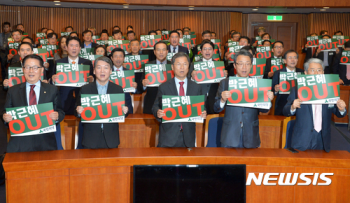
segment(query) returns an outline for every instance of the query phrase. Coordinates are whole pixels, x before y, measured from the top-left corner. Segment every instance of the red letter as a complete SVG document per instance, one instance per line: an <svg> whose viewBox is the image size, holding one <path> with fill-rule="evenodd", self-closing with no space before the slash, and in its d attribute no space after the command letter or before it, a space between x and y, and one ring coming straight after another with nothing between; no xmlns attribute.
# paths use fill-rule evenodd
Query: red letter
<svg viewBox="0 0 350 203"><path fill-rule="evenodd" d="M342 56L340 60L341 63L348 63L349 58L345 56Z"/></svg>
<svg viewBox="0 0 350 203"><path fill-rule="evenodd" d="M96 112L94 108L92 107L84 107L84 110L81 115L81 118L88 121L91 120L93 120L96 116ZM86 117L86 111L91 111L91 116L90 118Z"/></svg>
<svg viewBox="0 0 350 203"><path fill-rule="evenodd" d="M244 90L245 96L245 100L248 102L255 102L258 98L257 88L253 88L253 99L250 99L249 97L249 93L247 88L245 89Z"/></svg>
<svg viewBox="0 0 350 203"><path fill-rule="evenodd" d="M125 101L118 101L120 102L116 102L112 103L112 106L117 106L118 108L118 116L124 115L123 114L122 109L122 105L126 104L125 103Z"/></svg>
<svg viewBox="0 0 350 203"><path fill-rule="evenodd" d="M202 70L198 70L200 71L197 71L197 73L194 77L195 81L200 82L204 80L205 79L205 75L203 71ZM201 76L199 80L198 75L202 75Z"/></svg>
<svg viewBox="0 0 350 203"><path fill-rule="evenodd" d="M25 128L25 126L23 122L24 121L18 120L12 120L9 124L10 131L15 134L22 134L20 133L24 132ZM14 128L14 124L16 123L19 124L20 128L17 132Z"/></svg>
<svg viewBox="0 0 350 203"><path fill-rule="evenodd" d="M333 88L334 95L335 95L336 97L340 95L339 94L338 90L337 85L339 85L339 82L331 82L333 83L328 83L328 86L332 86Z"/></svg>
<svg viewBox="0 0 350 203"><path fill-rule="evenodd" d="M65 73L61 72L57 73L58 76L56 80L56 83L63 84L67 81L67 75ZM61 81L59 80L59 76L62 75L63 76L63 80Z"/></svg>
<svg viewBox="0 0 350 203"><path fill-rule="evenodd" d="M111 104L107 104L106 107L107 105L107 115L105 115L103 114L102 105L98 105L97 107L98 109L98 113L100 117L104 119L107 118L111 117L112 113L111 106Z"/></svg>
<svg viewBox="0 0 350 203"><path fill-rule="evenodd" d="M129 85L132 87L133 78L134 80L135 76L133 75L131 76L129 76L124 79L129 80Z"/></svg>
<svg viewBox="0 0 350 203"><path fill-rule="evenodd" d="M40 119L39 114L38 114L34 115L34 116L37 123L37 126L35 127L34 128L29 117L26 117L25 120L27 125L30 130L36 130L40 128L42 124Z"/></svg>
<svg viewBox="0 0 350 203"><path fill-rule="evenodd" d="M148 79L150 81L149 84L149 85L154 84L156 80L154 74L150 73L148 73L147 75L146 73L145 79ZM152 78L152 80L149 79Z"/></svg>
<svg viewBox="0 0 350 203"><path fill-rule="evenodd" d="M182 106L179 106L178 108L179 116L182 118L190 117L192 113L191 109L191 105L186 105L187 109L187 114L185 115L184 116Z"/></svg>
<svg viewBox="0 0 350 203"><path fill-rule="evenodd" d="M313 87L315 95L316 98L319 99L323 99L327 97L328 96L328 92L326 84L322 84L323 96L320 96L319 93L317 86L318 85L314 85Z"/></svg>
<svg viewBox="0 0 350 203"><path fill-rule="evenodd" d="M70 72L68 73L69 79L69 80L71 83L75 83L79 81L79 73L77 70L75 73L75 80L73 80L72 76L72 72Z"/></svg>
<svg viewBox="0 0 350 203"><path fill-rule="evenodd" d="M54 113L54 110L50 110L45 112L44 112L39 115L42 116L46 116L47 120L49 125L53 125L53 121L49 116L53 111Z"/></svg>
<svg viewBox="0 0 350 203"><path fill-rule="evenodd" d="M164 109L165 116L161 117L165 120L172 120L176 117L176 113L175 109L171 108L168 108ZM167 111L171 112L171 117L167 117L166 114L166 112L169 112Z"/></svg>
<svg viewBox="0 0 350 203"><path fill-rule="evenodd" d="M271 87L261 87L260 86L259 91L264 91L264 101L268 101L268 99L267 92L271 90Z"/></svg>
<svg viewBox="0 0 350 203"><path fill-rule="evenodd" d="M233 100L232 98L232 94L231 97L228 98L229 102L234 103L239 103L242 99L242 95L241 91L240 91L237 89L233 89L229 91L233 94L234 93L238 94L237 95L237 100Z"/></svg>
<svg viewBox="0 0 350 203"><path fill-rule="evenodd" d="M224 73L225 67L223 66L218 67L216 68L220 70L220 77L224 77Z"/></svg>
<svg viewBox="0 0 350 203"><path fill-rule="evenodd" d="M160 72L157 72L156 74L157 76L157 81L158 79L159 83L162 83L166 81L167 80L167 76L166 72L163 72L164 79L162 81L160 75L161 75Z"/></svg>
<svg viewBox="0 0 350 203"><path fill-rule="evenodd" d="M307 101L311 99L312 97L312 93L310 88L305 86L301 87L298 89L298 98L302 100L303 101ZM303 90L307 91L307 96L305 99L302 95L302 92Z"/></svg>
<svg viewBox="0 0 350 203"><path fill-rule="evenodd" d="M84 71L81 71L79 72L84 74L84 81L87 82L87 78L90 71L88 70Z"/></svg>
<svg viewBox="0 0 350 203"><path fill-rule="evenodd" d="M280 85L280 91L283 92L288 92L290 89L290 84L286 81L281 81L279 85ZM286 87L285 89L283 86L284 84Z"/></svg>
<svg viewBox="0 0 350 203"><path fill-rule="evenodd" d="M197 107L197 112L199 117L200 116L202 112L201 110L202 108L200 107L204 106L204 102L199 102L201 103L192 104L193 107Z"/></svg>

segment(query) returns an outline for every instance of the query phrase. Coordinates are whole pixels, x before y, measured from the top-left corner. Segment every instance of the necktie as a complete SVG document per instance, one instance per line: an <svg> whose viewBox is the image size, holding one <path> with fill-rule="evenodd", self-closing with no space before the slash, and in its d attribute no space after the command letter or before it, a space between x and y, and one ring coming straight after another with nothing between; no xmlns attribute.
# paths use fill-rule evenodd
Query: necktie
<svg viewBox="0 0 350 203"><path fill-rule="evenodd" d="M349 81L350 79L350 65L346 65L346 77Z"/></svg>
<svg viewBox="0 0 350 203"><path fill-rule="evenodd" d="M184 82L179 82L180 85L179 90L179 96L185 96L184 90L183 86ZM183 128L181 123L181 125L181 131Z"/></svg>
<svg viewBox="0 0 350 203"><path fill-rule="evenodd" d="M176 50L176 49L174 46L173 51L174 54Z"/></svg>
<svg viewBox="0 0 350 203"><path fill-rule="evenodd" d="M72 61L73 66L76 62L74 61Z"/></svg>
<svg viewBox="0 0 350 203"><path fill-rule="evenodd" d="M316 47L312 47L312 53L311 57L313 58L314 52L315 54Z"/></svg>
<svg viewBox="0 0 350 203"><path fill-rule="evenodd" d="M322 112L321 114L322 109L322 105L320 104L315 104L314 107L315 107L314 110L315 108L314 117L314 129L318 132L320 132L322 128Z"/></svg>
<svg viewBox="0 0 350 203"><path fill-rule="evenodd" d="M35 90L34 92L35 85L30 85L31 90L30 88L29 99L29 105L35 105L37 104Z"/></svg>

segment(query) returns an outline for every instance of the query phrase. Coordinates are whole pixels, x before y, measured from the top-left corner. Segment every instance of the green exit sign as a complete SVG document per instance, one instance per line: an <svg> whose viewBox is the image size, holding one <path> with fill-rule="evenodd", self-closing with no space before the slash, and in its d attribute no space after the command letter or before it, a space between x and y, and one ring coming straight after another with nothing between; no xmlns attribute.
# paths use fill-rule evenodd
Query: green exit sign
<svg viewBox="0 0 350 203"><path fill-rule="evenodd" d="M267 20L270 21L282 21L282 16L273 16L269 15L268 17L267 15Z"/></svg>

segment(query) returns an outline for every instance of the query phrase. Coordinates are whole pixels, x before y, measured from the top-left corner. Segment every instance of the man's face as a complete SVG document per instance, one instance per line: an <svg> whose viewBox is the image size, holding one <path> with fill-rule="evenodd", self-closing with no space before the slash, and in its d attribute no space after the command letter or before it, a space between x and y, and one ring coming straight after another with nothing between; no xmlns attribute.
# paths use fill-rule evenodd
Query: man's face
<svg viewBox="0 0 350 203"><path fill-rule="evenodd" d="M96 30L94 29L87 29L90 30L93 34L94 37L96 34Z"/></svg>
<svg viewBox="0 0 350 203"><path fill-rule="evenodd" d="M96 55L102 55L102 57L105 53L105 50L101 47L100 47L96 49Z"/></svg>
<svg viewBox="0 0 350 203"><path fill-rule="evenodd" d="M62 38L60 42L60 48L64 50L67 50L66 39L67 38Z"/></svg>
<svg viewBox="0 0 350 203"><path fill-rule="evenodd" d="M309 67L307 71L304 71L305 75L311 75L324 74L324 71L321 64L315 63L311 63L310 62Z"/></svg>
<svg viewBox="0 0 350 203"><path fill-rule="evenodd" d="M207 60L211 59L214 53L214 51L211 45L207 43L208 44L204 44L202 50L201 50L203 57Z"/></svg>
<svg viewBox="0 0 350 203"><path fill-rule="evenodd" d="M114 52L112 57L111 58L113 62L114 66L118 67L118 68L122 66L124 61L124 56L122 52L121 51L117 51L115 52Z"/></svg>
<svg viewBox="0 0 350 203"><path fill-rule="evenodd" d="M101 36L101 40L105 41L108 40L108 34L106 33L102 33Z"/></svg>
<svg viewBox="0 0 350 203"><path fill-rule="evenodd" d="M162 43L157 45L155 51L154 49L154 53L158 61L163 61L165 60L168 53L167 46L164 44Z"/></svg>
<svg viewBox="0 0 350 203"><path fill-rule="evenodd" d="M162 32L158 30L157 32L156 30L156 35L162 35Z"/></svg>
<svg viewBox="0 0 350 203"><path fill-rule="evenodd" d="M30 46L26 44L23 44L18 51L18 55L22 58L20 59L24 59L27 55L33 54L33 52Z"/></svg>
<svg viewBox="0 0 350 203"><path fill-rule="evenodd" d="M66 28L66 32L73 32L72 28Z"/></svg>
<svg viewBox="0 0 350 203"><path fill-rule="evenodd" d="M263 40L270 40L270 39L269 35L264 35L262 39Z"/></svg>
<svg viewBox="0 0 350 203"><path fill-rule="evenodd" d="M202 39L205 40L205 39L210 40L211 40L211 34L209 33L202 35Z"/></svg>
<svg viewBox="0 0 350 203"><path fill-rule="evenodd" d="M133 31L133 28L129 27L128 26L127 31Z"/></svg>
<svg viewBox="0 0 350 203"><path fill-rule="evenodd" d="M271 43L269 42L264 42L263 45L265 47L270 47L271 45Z"/></svg>
<svg viewBox="0 0 350 203"><path fill-rule="evenodd" d="M339 32L334 35L342 36L343 35Z"/></svg>
<svg viewBox="0 0 350 203"><path fill-rule="evenodd" d="M249 56L239 55L237 58L235 64L234 62L234 67L236 70L237 76L240 77L248 77L250 72L250 70L252 66L251 60Z"/></svg>
<svg viewBox="0 0 350 203"><path fill-rule="evenodd" d="M183 38L183 34L182 30L178 30L176 31L180 34L180 38Z"/></svg>
<svg viewBox="0 0 350 203"><path fill-rule="evenodd" d="M240 34L235 34L234 36L233 34L232 41L238 42L240 37Z"/></svg>
<svg viewBox="0 0 350 203"><path fill-rule="evenodd" d="M67 49L68 55L75 58L76 57L79 55L81 49L80 44L77 40L70 40L68 46L67 44Z"/></svg>
<svg viewBox="0 0 350 203"><path fill-rule="evenodd" d="M23 33L24 31L24 26L23 25L19 25L15 28L21 30Z"/></svg>
<svg viewBox="0 0 350 203"><path fill-rule="evenodd" d="M321 35L328 35L328 32L325 32Z"/></svg>
<svg viewBox="0 0 350 203"><path fill-rule="evenodd" d="M53 33L53 30L47 30L47 33L45 34Z"/></svg>
<svg viewBox="0 0 350 203"><path fill-rule="evenodd" d="M190 32L187 30L185 30L184 33L184 35L190 35Z"/></svg>
<svg viewBox="0 0 350 203"><path fill-rule="evenodd" d="M173 32L169 38L170 44L175 47L175 46L179 45L179 39L180 39L178 34L174 33Z"/></svg>
<svg viewBox="0 0 350 203"><path fill-rule="evenodd" d="M287 67L294 69L296 66L298 62L298 57L296 53L292 52L290 53L288 53L286 57L286 59L284 59L284 61Z"/></svg>
<svg viewBox="0 0 350 203"><path fill-rule="evenodd" d="M284 48L282 44L280 43L275 43L273 48L272 49L273 54L274 52L274 56L278 57L282 56L283 50L284 52Z"/></svg>
<svg viewBox="0 0 350 203"><path fill-rule="evenodd" d="M175 77L179 79L180 80L184 80L187 76L187 74L189 70L189 63L186 57L178 57L177 59L176 57L174 64L171 65L174 72Z"/></svg>
<svg viewBox="0 0 350 203"><path fill-rule="evenodd" d="M92 36L90 32L88 32L84 34L83 38L85 42L91 42L92 38Z"/></svg>
<svg viewBox="0 0 350 203"><path fill-rule="evenodd" d="M129 41L136 39L135 38L135 34L133 33L129 33L127 36Z"/></svg>
<svg viewBox="0 0 350 203"><path fill-rule="evenodd" d="M40 32L45 33L47 32L47 29L44 29Z"/></svg>
<svg viewBox="0 0 350 203"><path fill-rule="evenodd" d="M211 33L211 39L215 39L216 38L216 34L215 33Z"/></svg>
<svg viewBox="0 0 350 203"><path fill-rule="evenodd" d="M10 30L10 26L7 24L3 26L3 29L5 33L8 33Z"/></svg>
<svg viewBox="0 0 350 203"><path fill-rule="evenodd" d="M74 37L78 37L77 33L73 33L69 36Z"/></svg>
<svg viewBox="0 0 350 203"><path fill-rule="evenodd" d="M264 31L260 31L259 33L258 31L258 34L260 37L264 34L266 33Z"/></svg>
<svg viewBox="0 0 350 203"><path fill-rule="evenodd" d="M152 33L154 32L150 33L150 35L159 35L156 33ZM161 35L161 34L160 33L160 35Z"/></svg>
<svg viewBox="0 0 350 203"><path fill-rule="evenodd" d="M323 36L322 39L329 39L329 37L327 36Z"/></svg>
<svg viewBox="0 0 350 203"><path fill-rule="evenodd" d="M132 54L138 54L140 50L140 43L138 41L134 41L130 43L130 47Z"/></svg>
<svg viewBox="0 0 350 203"><path fill-rule="evenodd" d="M43 69L40 65L40 64L39 60L30 58L31 59L27 59L23 65L23 71L26 81L31 84L35 84L37 82L41 79L41 75L43 71ZM33 70L36 69L37 67L37 70Z"/></svg>
<svg viewBox="0 0 350 203"><path fill-rule="evenodd" d="M103 84L108 81L112 72L112 69L108 63L103 61L97 61L97 62L94 68L94 73L96 76L96 80L101 84Z"/></svg>
<svg viewBox="0 0 350 203"><path fill-rule="evenodd" d="M22 37L22 36L20 32L13 32L12 34L12 38L13 38L15 42L20 42Z"/></svg>
<svg viewBox="0 0 350 203"><path fill-rule="evenodd" d="M114 40L122 40L122 36L121 33L116 33L118 34L114 34L113 37Z"/></svg>
<svg viewBox="0 0 350 203"><path fill-rule="evenodd" d="M239 41L239 46L249 46L248 40L244 38L241 38Z"/></svg>
<svg viewBox="0 0 350 203"><path fill-rule="evenodd" d="M48 44L51 45L57 45L57 40L56 35L54 35L50 38L48 38Z"/></svg>

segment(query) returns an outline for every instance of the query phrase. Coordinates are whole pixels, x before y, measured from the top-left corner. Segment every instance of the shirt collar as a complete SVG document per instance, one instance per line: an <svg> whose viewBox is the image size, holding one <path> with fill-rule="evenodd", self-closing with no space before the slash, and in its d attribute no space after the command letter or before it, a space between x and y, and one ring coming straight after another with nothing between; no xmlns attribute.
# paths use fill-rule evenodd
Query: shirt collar
<svg viewBox="0 0 350 203"><path fill-rule="evenodd" d="M123 66L118 67L118 69L114 64L113 66L113 70L116 71L116 70L123 71Z"/></svg>
<svg viewBox="0 0 350 203"><path fill-rule="evenodd" d="M96 79L96 84L98 89L101 88L105 87L106 88L108 86L109 82L108 80L107 83L104 85L103 86L99 84L99 83Z"/></svg>
<svg viewBox="0 0 350 203"><path fill-rule="evenodd" d="M184 84L187 84L187 77L182 81L180 80L176 77L174 77L176 85L177 84L179 84L179 82L184 82Z"/></svg>
<svg viewBox="0 0 350 203"><path fill-rule="evenodd" d="M204 58L201 59L205 62L212 61L212 58L208 60L207 60Z"/></svg>
<svg viewBox="0 0 350 203"><path fill-rule="evenodd" d="M41 81L39 79L34 85L36 86L34 87L39 87L40 89L41 85ZM26 87L29 88L30 88L30 85L33 85L27 82L26 83Z"/></svg>
<svg viewBox="0 0 350 203"><path fill-rule="evenodd" d="M74 60L73 61L68 55L68 61L70 64L74 61L75 61L76 64L80 63L79 62L79 57L78 57Z"/></svg>
<svg viewBox="0 0 350 203"><path fill-rule="evenodd" d="M156 60L156 64L167 64L167 60L165 60L162 62L160 62L157 58Z"/></svg>

